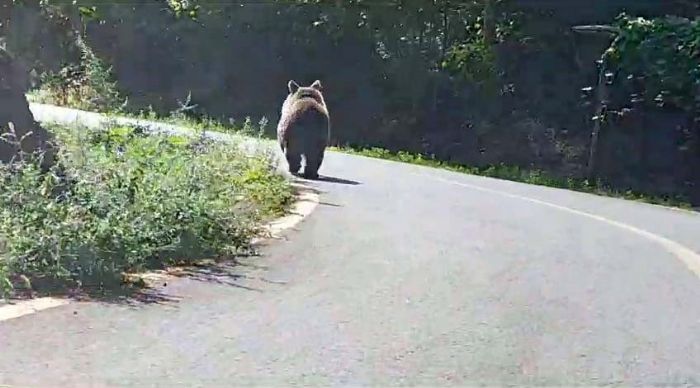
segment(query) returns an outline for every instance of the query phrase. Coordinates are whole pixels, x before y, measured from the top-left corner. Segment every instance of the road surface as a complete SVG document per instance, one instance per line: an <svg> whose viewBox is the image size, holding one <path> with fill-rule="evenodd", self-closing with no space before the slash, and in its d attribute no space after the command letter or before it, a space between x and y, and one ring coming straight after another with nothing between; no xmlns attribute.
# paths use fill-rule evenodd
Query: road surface
<svg viewBox="0 0 700 388"><path fill-rule="evenodd" d="M700 385L700 272L697 268L700 249L700 215L667 208L372 159L330 153L320 173L333 179L310 183L321 191L321 203L305 221L286 233L286 240L273 242L262 248L262 257L243 259L244 265L214 274L206 272L166 282L149 301L127 303L123 301L73 303L0 323L0 385L55 387L105 386L176 387L255 385L430 385Z"/></svg>

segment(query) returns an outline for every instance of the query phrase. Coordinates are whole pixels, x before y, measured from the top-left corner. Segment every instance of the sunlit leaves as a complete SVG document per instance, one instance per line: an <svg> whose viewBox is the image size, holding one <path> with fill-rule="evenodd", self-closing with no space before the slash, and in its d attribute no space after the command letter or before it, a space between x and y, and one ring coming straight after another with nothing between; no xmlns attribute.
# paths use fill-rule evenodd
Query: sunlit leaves
<svg viewBox="0 0 700 388"><path fill-rule="evenodd" d="M651 19L621 15L616 23L620 30L620 34L605 54L605 58L611 69L619 73L619 82L643 81L644 90L640 91L644 100L655 103L659 106L671 106L688 111L698 110L698 89L700 85L700 19L691 20L674 17Z"/></svg>

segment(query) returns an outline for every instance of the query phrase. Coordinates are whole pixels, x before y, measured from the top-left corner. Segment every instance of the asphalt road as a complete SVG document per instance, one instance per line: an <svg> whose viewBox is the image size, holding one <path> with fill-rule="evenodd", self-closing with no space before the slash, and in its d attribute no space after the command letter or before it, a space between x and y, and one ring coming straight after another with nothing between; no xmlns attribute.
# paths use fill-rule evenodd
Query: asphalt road
<svg viewBox="0 0 700 388"><path fill-rule="evenodd" d="M146 301L113 301L73 303L0 323L0 384L26 387L134 386L337 385L675 385L700 385L700 272L693 266L700 250L700 215L649 205L333 153L329 154L320 173L335 179L311 183L321 191L321 202L314 213L286 235L286 241L276 241L262 248L262 257L243 259L244 265L215 273L208 271L168 282Z"/></svg>

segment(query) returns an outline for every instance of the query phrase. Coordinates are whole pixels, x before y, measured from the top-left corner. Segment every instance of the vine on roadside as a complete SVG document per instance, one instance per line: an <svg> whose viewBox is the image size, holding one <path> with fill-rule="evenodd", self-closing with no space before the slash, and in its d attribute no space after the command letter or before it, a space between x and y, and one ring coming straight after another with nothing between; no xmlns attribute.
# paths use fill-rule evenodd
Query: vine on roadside
<svg viewBox="0 0 700 388"><path fill-rule="evenodd" d="M633 18L623 14L617 18L615 25L619 30L617 37L603 56L612 84L621 86L628 94L625 98L625 105L643 104L649 106L682 110L696 117L700 116L700 18L692 20L678 17L669 17L650 19L638 17Z"/></svg>

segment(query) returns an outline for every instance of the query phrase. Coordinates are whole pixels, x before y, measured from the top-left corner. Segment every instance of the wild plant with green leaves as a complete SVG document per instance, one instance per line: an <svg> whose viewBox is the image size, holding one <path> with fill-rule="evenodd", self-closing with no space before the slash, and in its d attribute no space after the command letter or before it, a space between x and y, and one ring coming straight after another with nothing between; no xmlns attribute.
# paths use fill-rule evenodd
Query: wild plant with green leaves
<svg viewBox="0 0 700 388"><path fill-rule="evenodd" d="M57 72L45 72L41 78L41 87L37 90L32 92L31 99L36 102L51 104L92 111L102 111L119 112L126 104L126 99L122 98L118 89L117 84L111 72L111 68L106 65L81 38L77 38L76 44L81 54L80 62L64 66Z"/></svg>
<svg viewBox="0 0 700 388"><path fill-rule="evenodd" d="M605 62L610 70L618 75L613 80L630 91L627 101L631 106L636 103L678 109L691 113L700 114L700 19L689 19L677 17L669 17L649 19L640 17L633 17L623 14L616 21L615 25L619 31L613 43L604 55Z"/></svg>
<svg viewBox="0 0 700 388"><path fill-rule="evenodd" d="M294 193L283 176L276 175L266 154L246 156L233 145L217 143L205 139L142 134L138 128L116 127L100 132L53 128L61 147L59 161L47 174L41 171L35 153L0 167L0 244L0 288L7 294L11 285L23 277L35 281L51 280L76 285L97 283L117 279L123 272L135 272L172 263L232 256L248 249L251 238L259 233L261 221L283 213Z"/></svg>

